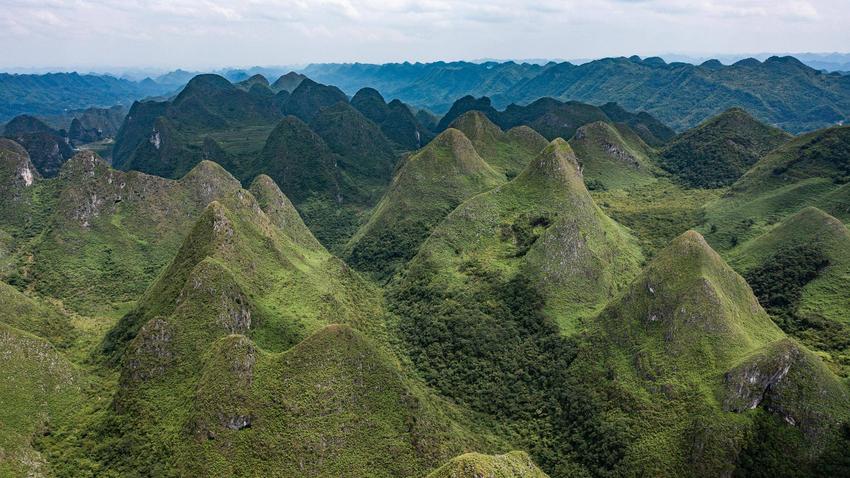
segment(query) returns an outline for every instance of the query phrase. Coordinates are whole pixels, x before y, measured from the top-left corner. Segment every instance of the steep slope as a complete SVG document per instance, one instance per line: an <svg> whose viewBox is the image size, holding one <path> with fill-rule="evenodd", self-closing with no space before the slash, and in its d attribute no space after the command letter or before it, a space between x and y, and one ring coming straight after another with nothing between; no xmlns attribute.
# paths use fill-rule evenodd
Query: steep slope
<svg viewBox="0 0 850 478"><path fill-rule="evenodd" d="M113 152L113 165L118 169L135 170L172 178L180 177L205 158L201 147L207 137L211 137L226 146L226 150L236 156L255 154L262 146L262 142L282 115L274 96L257 95L235 86L219 75L206 74L194 77L173 101L134 103L125 122L118 134ZM223 164L237 172L230 164Z"/></svg>
<svg viewBox="0 0 850 478"><path fill-rule="evenodd" d="M574 365L573 373L618 399L609 401L609 418L628 413L632 439L622 457L626 468L657 476L731 474L742 455L746 456L748 430L757 422L773 415L787 422L770 433L786 431L796 435L792 441L807 451L796 457L807 467L818 460L810 458L823 452L836 438L837 426L848 418L848 391L819 359L782 333L759 305L744 279L727 266L698 233L691 231L674 240L668 248L660 252L622 298L612 303L596 320L588 342Z"/></svg>
<svg viewBox="0 0 850 478"><path fill-rule="evenodd" d="M728 248L765 232L771 225L807 206L814 206L843 221L850 220L850 187L846 184L850 175L850 127L836 127L802 135L786 143L765 156L732 186L727 194L706 206L705 225L708 240L718 248Z"/></svg>
<svg viewBox="0 0 850 478"><path fill-rule="evenodd" d="M11 120L5 127L4 132L5 136L14 140L26 149L34 165L43 176L52 177L57 174L62 164L73 155L73 151L65 132L56 131L39 119L26 115L21 115Z"/></svg>
<svg viewBox="0 0 850 478"><path fill-rule="evenodd" d="M790 135L779 129L765 125L740 108L733 108L723 113L676 137L662 150L659 159L662 166L683 181L690 187L715 187L728 186L739 178L765 154L791 139Z"/></svg>
<svg viewBox="0 0 850 478"><path fill-rule="evenodd" d="M393 146L375 124L346 102L341 102L321 110L310 122L310 128L319 135L333 152L339 156L337 164L342 175L346 176L349 183L357 185L357 191L352 193L361 198L360 202L375 204L391 179L397 159Z"/></svg>
<svg viewBox="0 0 850 478"><path fill-rule="evenodd" d="M271 222L281 229L286 231L288 236L297 244L308 249L321 249L322 247L304 223L292 202L283 193L275 182L268 175L260 175L254 179L249 188L249 192L255 197L259 206L268 217Z"/></svg>
<svg viewBox="0 0 850 478"><path fill-rule="evenodd" d="M27 246L28 260L21 264L22 276L40 293L61 299L70 307L82 307L86 304L107 307L111 304L132 300L142 293L175 252L194 221L209 202L240 188L239 182L214 163L202 162L178 182L134 172L126 173L112 169L93 152L81 152L65 164L58 178L50 185L55 191L55 204L42 225L46 231Z"/></svg>
<svg viewBox="0 0 850 478"><path fill-rule="evenodd" d="M0 225L7 233L16 236L25 234L29 220L34 215L36 207L36 196L33 191L34 187L40 178L40 174L32 163L26 150L19 144L11 140L0 138L0 201L5 207L0 208Z"/></svg>
<svg viewBox="0 0 850 478"><path fill-rule="evenodd" d="M357 222L357 187L342 172L339 166L341 159L317 133L296 116L286 116L271 132L260 155L254 160L254 164L249 170L255 174L264 173L280 184L280 188L295 204L308 226L321 242L332 248L344 243L352 234ZM335 139L340 150L347 146L339 135ZM343 125L327 124L328 129Z"/></svg>
<svg viewBox="0 0 850 478"><path fill-rule="evenodd" d="M841 363L841 357L847 353L846 335L850 330L850 324L846 312L850 307L850 300L845 292L850 288L850 231L837 219L816 208L809 207L784 220L768 232L745 243L729 252L729 263L748 279L761 303L786 332L796 337L814 350L828 354L831 364L845 376L849 373Z"/></svg>
<svg viewBox="0 0 850 478"><path fill-rule="evenodd" d="M540 470L524 452L512 452L507 454L494 456L468 453L455 458L439 468L428 474L426 478L476 478L480 477L495 478L549 478L546 474Z"/></svg>
<svg viewBox="0 0 850 478"><path fill-rule="evenodd" d="M505 133L497 126L490 121L484 113L477 111L470 111L460 116L451 123L450 127L462 132L469 138L476 150L490 166L510 179L517 176L525 167L548 143L542 136L531 129L526 127L517 127Z"/></svg>
<svg viewBox="0 0 850 478"><path fill-rule="evenodd" d="M675 131L648 113L641 111L637 113L632 113L626 110L618 104L611 101L599 107L612 121L618 123L624 123L628 125L649 145L653 147L660 147L675 136Z"/></svg>
<svg viewBox="0 0 850 478"><path fill-rule="evenodd" d="M278 78L274 83L270 85L271 89L276 92L285 91L291 94L307 76L294 72L289 72Z"/></svg>
<svg viewBox="0 0 850 478"><path fill-rule="evenodd" d="M236 86L249 92L255 85L259 85L270 89L271 86L267 78L261 74L255 74L247 79L236 83Z"/></svg>
<svg viewBox="0 0 850 478"><path fill-rule="evenodd" d="M437 400L403 373L397 361L375 337L384 337L379 293L315 242L299 236L305 232L297 223L285 227L264 212L251 193L239 191L219 202L211 203L184 242L176 257L142 298L137 307L120 321L103 342L102 351L111 362L120 364L121 380L109 415L90 432L121 444L104 458L114 472L211 476L233 476L245 467L262 476L417 476L470 446L490 448L486 437L474 437L455 420L462 417L454 407Z"/></svg>
<svg viewBox="0 0 850 478"><path fill-rule="evenodd" d="M392 141L404 149L410 150L417 149L428 142L433 136L427 128L421 124L406 105L395 99L388 104L378 91L371 88L362 88L351 98L351 105L365 116L380 126L383 133Z"/></svg>
<svg viewBox="0 0 850 478"><path fill-rule="evenodd" d="M656 181L656 177L661 172L657 166L655 152L625 124L612 125L604 122L596 122L580 127L569 142L581 165L586 184L593 190L620 189L649 184Z"/></svg>
<svg viewBox="0 0 850 478"><path fill-rule="evenodd" d="M69 415L82 405L82 389L86 382L79 372L55 347L45 340L10 325L9 321L29 326L46 318L42 315L46 308L34 307L31 300L0 283L0 301L2 305L0 317L0 371L5 383L0 389L0 452L4 460L0 460L0 473L4 476L38 476L49 472L49 468L43 456L33 446L34 440L54 426L61 426Z"/></svg>
<svg viewBox="0 0 850 478"><path fill-rule="evenodd" d="M507 282L519 274L530 280L545 299L545 312L568 333L581 329L580 321L593 315L636 274L642 257L628 234L602 213L594 203L584 185L576 157L568 144L560 139L554 141L535 157L516 179L493 190L467 200L448 216L432 233L411 265L414 270L437 269L430 281L449 292L472 287L485 275Z"/></svg>
<svg viewBox="0 0 850 478"><path fill-rule="evenodd" d="M441 131L449 127L450 124L465 113L472 111L479 111L494 120L498 118L499 112L492 106L490 98L486 97L476 98L470 94L455 101L449 111L444 114L437 126L437 130Z"/></svg>
<svg viewBox="0 0 850 478"><path fill-rule="evenodd" d="M445 395L517 431L517 444L531 453L536 463L553 476L612 475L622 438L617 429L603 426L595 393L566 375L576 351L576 340L587 327L590 319L637 274L642 257L629 235L596 207L583 183L576 160L568 144L558 138L543 150L515 180L466 200L437 226L405 269L388 287L388 303L407 353L425 380Z"/></svg>
<svg viewBox="0 0 850 478"><path fill-rule="evenodd" d="M285 105L284 112L289 115L293 115L301 119L306 122L310 122L317 113L323 108L335 105L340 102L348 102L347 96L340 90L334 86L322 85L308 78L304 78L292 92Z"/></svg>
<svg viewBox="0 0 850 478"><path fill-rule="evenodd" d="M466 198L494 187L504 181L503 176L499 174L481 158L468 138L459 130L447 129L424 148L404 161L384 196L375 208L367 223L361 227L348 243L345 250L346 260L357 269L371 274L380 279L387 279L414 254L434 226Z"/></svg>
<svg viewBox="0 0 850 478"><path fill-rule="evenodd" d="M503 111L496 110L491 104L491 99L486 97L478 98L467 96L456 101L449 112L441 119L438 129L447 125L468 111L480 111L503 129L508 129L522 125L530 127L551 141L559 136L565 139L571 138L579 127L598 121L613 123L627 123L646 143L655 144L662 142L661 138L671 138L674 132L646 112L632 113L627 111L615 104L607 104L601 107L574 101L563 102L549 97L538 98L526 105L509 104ZM609 118L606 109L614 116Z"/></svg>

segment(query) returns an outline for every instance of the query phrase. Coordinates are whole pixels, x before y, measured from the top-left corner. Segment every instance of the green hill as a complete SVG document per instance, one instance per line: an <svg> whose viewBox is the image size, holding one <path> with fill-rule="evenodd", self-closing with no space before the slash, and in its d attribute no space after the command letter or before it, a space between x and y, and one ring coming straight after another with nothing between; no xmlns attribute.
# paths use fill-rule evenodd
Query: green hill
<svg viewBox="0 0 850 478"><path fill-rule="evenodd" d="M476 453L468 453L452 459L452 460L429 474L425 478L476 478L480 477L495 478L549 478L546 474L540 470L524 452L512 452L504 455L483 455Z"/></svg>
<svg viewBox="0 0 850 478"><path fill-rule="evenodd" d="M43 334L64 345L71 332L66 318L26 296L4 283L0 283L0 350L0 373L6 383L0 389L0 455L4 456L0 463L0 473L4 476L36 476L50 472L49 464L33 444L36 437L65 422L82 403L82 390L85 386L85 378L54 345L33 333Z"/></svg>
<svg viewBox="0 0 850 478"><path fill-rule="evenodd" d="M333 83L350 93L366 86L374 87L386 95L440 113L449 111L453 101L465 95L491 97L496 108L503 108L510 104L528 104L540 98L549 97L565 101L572 100L592 104L615 102L630 111L645 111L678 131L690 128L732 107L742 107L761 120L795 133L827 127L847 120L850 110L850 85L845 74L821 72L819 67L811 67L791 56L773 57L760 61L751 58L727 66L715 60L698 65L681 62L666 62L662 59L633 56L599 59L578 64L569 62L521 63L512 61L404 63L372 64L313 64L304 71L318 81Z"/></svg>
<svg viewBox="0 0 850 478"><path fill-rule="evenodd" d="M335 105L340 102L348 102L348 98L342 91L335 87L326 85L319 84L308 78L304 78L292 92L284 107L284 113L296 116L306 122L310 122L317 113L323 108Z"/></svg>
<svg viewBox="0 0 850 478"><path fill-rule="evenodd" d="M816 208L809 207L784 220L766 233L746 242L728 253L729 262L746 277L762 304L786 332L794 336L814 350L826 354L835 370L847 377L845 361L850 351L846 339L850 326L846 312L850 307L850 299L845 292L850 286L850 231L837 219Z"/></svg>
<svg viewBox="0 0 850 478"><path fill-rule="evenodd" d="M468 138L461 132L455 129L447 129L423 149L404 160L385 195L376 206L367 223L362 226L352 238L345 249L346 260L355 268L383 280L387 279L412 256L431 231L441 220L464 200L478 193L491 189L504 181L504 177L498 173L481 158Z"/></svg>
<svg viewBox="0 0 850 478"><path fill-rule="evenodd" d="M623 297L613 302L596 320L589 340L574 366L575 373L617 399L609 401L607 416L616 421L628 414L627 434L632 436L623 456L624 467L654 476L702 475L713 476L742 471L754 458L772 473L781 473L784 465L771 456L753 457L751 434L759 435L753 441L787 438L803 468L817 466L818 456L839 439L838 428L848 417L849 398L846 388L815 355L784 335L760 306L744 279L727 266L698 233L691 231L674 240L670 246L657 255Z"/></svg>
<svg viewBox="0 0 850 478"><path fill-rule="evenodd" d="M210 162L202 162L179 181L169 180L134 172L127 173L114 170L92 152L81 152L65 164L58 178L51 181L38 181L29 190L31 203L46 207L37 224L24 223L18 227L45 231L26 245L20 267L22 280L39 292L63 300L70 307L102 307L133 300L141 294L173 255L194 221L209 202L241 188L239 183L219 166Z"/></svg>
<svg viewBox="0 0 850 478"><path fill-rule="evenodd" d="M625 124L612 125L604 122L596 122L580 127L569 142L580 163L586 183L590 189L596 190L619 189L650 184L656 181L660 172L654 150L645 143Z"/></svg>
<svg viewBox="0 0 850 478"><path fill-rule="evenodd" d="M613 122L626 124L634 130L640 138L653 147L659 147L670 140L675 136L675 131L650 114L644 111L636 113L631 113L615 102L610 102L600 106L600 108Z"/></svg>
<svg viewBox="0 0 850 478"><path fill-rule="evenodd" d="M633 241L625 231L601 212L585 188L576 158L570 146L562 140L555 140L534 158L516 179L493 190L468 199L450 214L433 231L411 266L416 270L437 270L429 280L449 294L474 287L485 276L488 280L509 281L518 274L528 278L545 299L545 311L567 334L581 329L581 321L595 315L637 272L642 257Z"/></svg>
<svg viewBox="0 0 850 478"><path fill-rule="evenodd" d="M397 162L397 156L393 146L381 131L379 127L346 102L340 102L335 105L324 108L314 117L310 124L311 129L319 135L339 158L337 165L350 184L357 185L357 190L352 195L363 197L357 202L376 203L391 178ZM347 202L353 199L343 198Z"/></svg>
<svg viewBox="0 0 850 478"><path fill-rule="evenodd" d="M567 143L558 138L543 150L515 180L465 200L435 228L408 266L388 288L388 303L409 356L427 382L445 395L508 426L517 433L516 444L531 453L536 463L553 476L582 476L582 472L612 473L619 437L614 430L601 431L595 396L565 376L575 355L576 342L598 311L624 288L638 272L642 255L627 233L596 207L583 183L575 156Z"/></svg>
<svg viewBox="0 0 850 478"><path fill-rule="evenodd" d="M814 206L843 221L850 220L847 181L850 175L850 127L835 127L802 135L784 144L765 156L734 184L723 197L706 205L705 221L706 237L716 247L726 249L763 233L772 225L807 206Z"/></svg>
<svg viewBox="0 0 850 478"><path fill-rule="evenodd" d="M646 112L632 113L625 110L618 105L610 103L599 107L575 101L564 102L548 97L538 98L525 105L510 104L502 111L495 110L488 97L476 98L469 96L457 100L441 120L437 130L441 130L468 111L480 111L503 129L508 129L522 125L530 127L549 140L559 137L566 139L571 138L581 126L600 121L611 123L626 123L648 144L659 145L673 136L674 132Z"/></svg>
<svg viewBox="0 0 850 478"><path fill-rule="evenodd" d="M4 135L18 143L26 149L33 164L44 177L52 177L56 175L64 162L73 155L73 150L70 144L65 131L56 131L37 118L27 115L21 115L11 120L4 128Z"/></svg>
<svg viewBox="0 0 850 478"><path fill-rule="evenodd" d="M417 149L426 144L432 139L433 135L426 126L422 125L406 105L395 99L388 104L378 91L371 88L362 88L351 98L351 105L372 121L379 125L383 133L391 140L402 148L410 150Z"/></svg>
<svg viewBox="0 0 850 478"><path fill-rule="evenodd" d="M307 76L294 72L289 72L278 78L274 83L270 85L271 89L276 92L282 91L286 91L291 94Z"/></svg>
<svg viewBox="0 0 850 478"><path fill-rule="evenodd" d="M679 135L663 148L659 158L661 165L690 187L700 187L707 188L728 186L738 179L764 155L791 139L791 135L779 129L765 125L740 108L733 108Z"/></svg>
<svg viewBox="0 0 850 478"><path fill-rule="evenodd" d="M109 361L120 365L119 386L109 413L88 432L117 445L101 457L115 473L126 474L232 476L245 466L263 476L418 476L469 447L492 448L493 438L472 435L463 423L468 420L461 411L429 394L421 385L407 376L386 346L379 293L314 241L302 237L304 230L296 223L284 228L264 211L250 192L239 191L219 202L211 203L186 238L177 255L130 313L121 319L104 340L101 351Z"/></svg>
<svg viewBox="0 0 850 478"><path fill-rule="evenodd" d="M0 138L0 201L4 206L0 211L0 223L6 232L16 235L26 234L30 222L30 218L34 217L37 208L36 199L32 193L31 189L40 179L40 174L30 160L28 153L21 145L11 140Z"/></svg>
<svg viewBox="0 0 850 478"><path fill-rule="evenodd" d="M488 119L486 115L478 111L470 111L460 116L451 123L450 127L462 132L469 138L476 150L490 166L510 179L517 176L525 167L548 143L544 137L527 127L516 127L506 133Z"/></svg>
<svg viewBox="0 0 850 478"><path fill-rule="evenodd" d="M271 176L292 200L320 241L338 251L350 238L366 213L382 196L391 179L401 148L416 147L431 136L419 127L409 109L404 104L394 102L384 106L386 114L379 123L359 113L339 89L299 77L291 94L280 85L271 88L280 91L274 96L259 78L248 79L252 86L246 92L247 82L236 86L218 75L200 75L192 79L173 101L135 103L116 139L113 164L120 169L134 169L166 177L178 177L202 160L215 161L246 183L262 173ZM285 84L292 87L295 78L290 74Z"/></svg>
<svg viewBox="0 0 850 478"><path fill-rule="evenodd" d="M271 90L271 86L267 78L260 74L255 74L247 79L236 83L236 86L240 88L250 92L255 85L259 85Z"/></svg>

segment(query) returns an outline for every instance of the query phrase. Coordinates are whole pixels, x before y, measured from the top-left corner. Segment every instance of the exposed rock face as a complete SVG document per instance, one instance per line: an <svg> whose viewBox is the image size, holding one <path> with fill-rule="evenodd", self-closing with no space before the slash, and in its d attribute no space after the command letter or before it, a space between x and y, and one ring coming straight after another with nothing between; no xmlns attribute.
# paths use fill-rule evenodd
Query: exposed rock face
<svg viewBox="0 0 850 478"><path fill-rule="evenodd" d="M160 318L149 321L142 328L129 348L124 377L136 382L143 382L162 375L173 361L174 353L171 346L173 338L173 329L168 322Z"/></svg>
<svg viewBox="0 0 850 478"><path fill-rule="evenodd" d="M765 400L775 386L779 384L787 375L793 363L798 359L800 352L797 348L792 348L779 353L768 361L758 361L745 363L725 374L724 381L727 388L727 394L723 404L724 410L738 412L756 408ZM792 425L796 422L790 417L784 417Z"/></svg>
<svg viewBox="0 0 850 478"><path fill-rule="evenodd" d="M725 373L722 401L724 411L742 412L759 407L779 416L789 425L798 427L817 443L817 439L847 418L848 394L847 390L816 356L805 349L792 339L787 338L767 345Z"/></svg>

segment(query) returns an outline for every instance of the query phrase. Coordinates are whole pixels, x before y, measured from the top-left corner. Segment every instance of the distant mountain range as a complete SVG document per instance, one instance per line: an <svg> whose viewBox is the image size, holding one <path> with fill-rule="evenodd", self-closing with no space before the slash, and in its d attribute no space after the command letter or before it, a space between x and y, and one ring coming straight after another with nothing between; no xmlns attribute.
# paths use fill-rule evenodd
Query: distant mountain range
<svg viewBox="0 0 850 478"><path fill-rule="evenodd" d="M797 133L845 123L850 114L850 55L836 54L827 55L805 54L799 58L758 55L725 65L737 57L723 57L696 64L699 58L668 56L682 61L668 62L661 58L620 57L581 62L451 62L368 64L312 64L298 72L318 82L336 85L349 96L366 87L374 88L383 95L438 114L446 114L455 100L466 95L490 98L494 107L502 109L512 104L526 105L544 97L599 105L614 101L630 111L646 111L677 131L682 131L732 107L744 108L759 120L792 133ZM40 75L0 74L0 123L19 115L52 116L65 114L65 110L130 104L135 100L153 97L173 96L199 72L177 70L138 81L97 74L55 73ZM245 69L223 69L216 72L233 83L246 81L258 74L268 78L280 77L290 69L282 67L253 67Z"/></svg>
<svg viewBox="0 0 850 478"><path fill-rule="evenodd" d="M603 59L577 65L569 62L544 64L444 62L372 65L366 64L313 64L301 72L317 81L337 85L348 94L364 86L372 86L386 96L392 96L418 107L426 107L437 113L445 113L456 98L466 95L491 97L494 107L503 108L513 103L527 104L543 97L597 104L613 101L632 111L647 111L678 131L695 126L704 120L731 107L742 107L762 121L795 133L843 123L850 115L850 77L837 73L823 73L792 57L771 57L764 61L745 59L728 66L715 59L696 65L681 62L669 63L658 57L644 59L634 56Z"/></svg>
<svg viewBox="0 0 850 478"><path fill-rule="evenodd" d="M147 97L163 95L175 90L173 86L160 84L149 79L138 82L121 79L106 75L83 75L76 73L52 73L41 75L23 75L0 73L0 123L22 114L51 116L64 114L66 110L81 109L92 107L109 107L117 105L129 106L135 100Z"/></svg>

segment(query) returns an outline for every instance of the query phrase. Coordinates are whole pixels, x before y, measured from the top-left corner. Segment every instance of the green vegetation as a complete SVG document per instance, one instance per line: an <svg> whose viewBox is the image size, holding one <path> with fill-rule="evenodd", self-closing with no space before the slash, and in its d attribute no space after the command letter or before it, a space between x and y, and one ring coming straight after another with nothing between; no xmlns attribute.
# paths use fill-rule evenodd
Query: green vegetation
<svg viewBox="0 0 850 478"><path fill-rule="evenodd" d="M626 188L654 183L661 172L655 162L655 152L626 124L613 125L603 122L595 122L580 128L569 142L582 166L582 172L589 189L600 191Z"/></svg>
<svg viewBox="0 0 850 478"><path fill-rule="evenodd" d="M849 476L850 377L850 231L847 227L848 128L834 128L791 139L749 166L767 142L787 136L734 110L666 143L673 133L647 113L630 113L612 102L598 107L546 99L497 111L486 98L464 97L443 120L443 132L428 143L435 118L365 88L349 103L339 90L290 73L270 86L264 77L243 75L236 85L216 75L197 76L173 101L136 103L124 122L115 151L124 167L135 164L178 179L113 169L91 151L79 152L51 179L39 173L25 147L0 138L0 378L0 475L49 477L320 476L467 478L677 476ZM731 188L695 189L661 169L659 155L690 143L717 177L750 168ZM631 60L638 67L668 68L661 60ZM498 68L508 84L524 66ZM702 227L724 256L714 251L694 227ZM549 134L570 134L548 141L527 123Z"/></svg>
<svg viewBox="0 0 850 478"><path fill-rule="evenodd" d="M725 250L762 234L784 218L799 211L807 206L814 206L841 220L849 220L847 178L850 174L850 127L836 127L802 135L786 143L765 156L731 187L724 196L706 205L706 214L703 228L709 241L717 248Z"/></svg>
<svg viewBox="0 0 850 478"><path fill-rule="evenodd" d="M530 128L526 127L516 127L507 132L503 132L500 128L491 122L483 113L476 111L470 111L462 115L452 122L450 127L461 131L472 143L479 155L494 169L503 174L509 179L516 177L526 166L548 143L545 138Z"/></svg>
<svg viewBox="0 0 850 478"><path fill-rule="evenodd" d="M524 105L546 97L567 101L578 101L591 104L614 102L631 111L645 111L678 131L693 127L709 118L733 107L744 108L760 120L794 133L832 126L850 118L850 87L844 75L823 73L791 57L772 57L763 62L751 58L727 66L714 59L699 65L678 62L667 63L659 57L643 58L632 56L600 59L580 64L567 62L546 64L505 62L455 62L368 64L316 64L305 69L305 73L315 79L337 85L352 93L365 86L375 87L385 95L440 113L450 110L453 101L464 95L489 96L498 109L511 104Z"/></svg>
<svg viewBox="0 0 850 478"><path fill-rule="evenodd" d="M650 256L668 245L670 241L685 231L704 223L705 214L703 210L704 205L718 198L724 191L720 189L687 189L665 178L659 178L656 182L633 186L623 190L599 191L591 191L594 199L607 215L631 230L640 243L645 254Z"/></svg>
<svg viewBox="0 0 850 478"><path fill-rule="evenodd" d="M494 123L505 129L523 125L530 127L549 140L559 137L566 139L571 138L580 127L596 122L619 123L627 124L647 144L659 145L673 136L674 132L647 113L631 113L615 104L609 104L599 107L575 101L564 102L548 97L542 97L524 106L511 104L502 111L495 110L488 97L477 98L467 96L456 101L440 122L438 130L444 129L456 119L470 111L478 111L489 118Z"/></svg>
<svg viewBox="0 0 850 478"><path fill-rule="evenodd" d="M679 135L663 148L659 158L661 166L670 172L690 187L701 188L714 188L730 185L738 179L765 154L791 139L791 135L779 129L762 124L740 108L733 108Z"/></svg>
<svg viewBox="0 0 850 478"><path fill-rule="evenodd" d="M524 452L515 451L507 454L494 456L475 453L468 453L452 459L451 461L429 474L426 478L474 478L478 477L499 478L548 478L548 476L539 469Z"/></svg>
<svg viewBox="0 0 850 478"><path fill-rule="evenodd" d="M588 346L580 352L574 367L586 380L606 382L612 387L609 416L628 415L633 437L624 453L625 469L639 468L652 475L675 476L685 474L716 475L733 471L738 453L751 426L752 408L760 407L802 428L807 437L800 445L807 448L807 464L817 463L810 456L818 454L837 437L836 421L846 420L848 399L846 388L817 357L785 337L760 306L744 280L723 262L698 233L691 231L677 238L651 262L626 295L612 303L595 323ZM823 395L811 393L813 385L823 391Z"/></svg>
<svg viewBox="0 0 850 478"><path fill-rule="evenodd" d="M85 434L78 436L59 435L43 439L42 447L60 469L71 470L89 456L118 476L149 474L160 476L230 476L246 466L261 476L336 475L408 476L421 474L470 447L488 450L505 445L485 433L472 433L466 413L434 396L404 371L386 344L386 330L382 321L380 294L315 241L304 236L303 224L280 228L281 210L269 207L268 198L280 193L267 180L259 178L254 190L265 188L268 216L248 191L238 191L219 202L212 202L190 232L176 256L138 303L107 335L101 346L101 357L120 368L119 386L108 411L92 416Z"/></svg>
<svg viewBox="0 0 850 478"><path fill-rule="evenodd" d="M744 274L762 304L782 328L814 350L820 352L837 373L848 377L850 362L850 344L847 339L850 328L846 313L850 304L846 292L850 284L850 231L837 219L811 206L786 219L768 232L741 245L729 252L730 263Z"/></svg>
<svg viewBox="0 0 850 478"><path fill-rule="evenodd" d="M417 153L404 160L387 192L375 208L367 223L357 231L345 248L345 258L354 268L368 273L381 280L386 280L415 254L419 246L438 223L464 200L476 194L491 189L504 181L504 177L498 173L481 158L468 138L461 132L455 129L448 129Z"/></svg>

